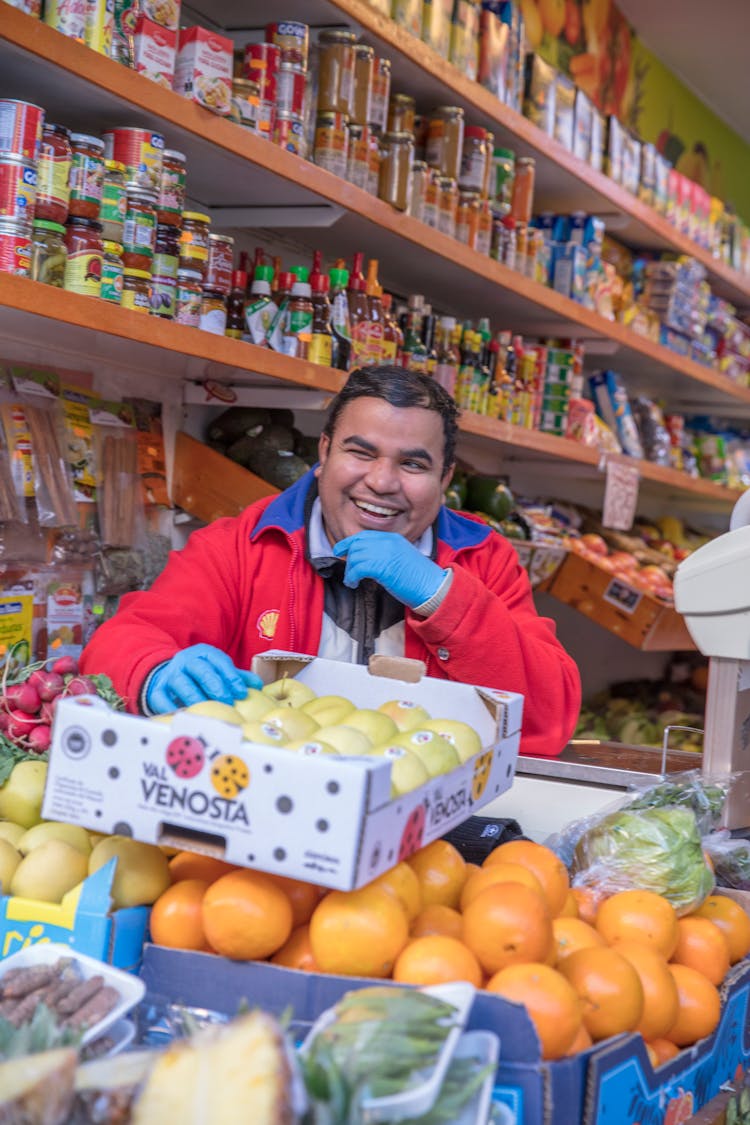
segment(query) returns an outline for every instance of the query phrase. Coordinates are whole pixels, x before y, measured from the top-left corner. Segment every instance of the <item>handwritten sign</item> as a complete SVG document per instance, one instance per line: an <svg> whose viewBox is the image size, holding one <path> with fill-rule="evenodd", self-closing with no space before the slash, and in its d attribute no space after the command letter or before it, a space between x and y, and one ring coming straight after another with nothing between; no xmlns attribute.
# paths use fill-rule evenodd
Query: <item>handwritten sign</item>
<svg viewBox="0 0 750 1125"><path fill-rule="evenodd" d="M605 471L606 477L602 522L604 527L620 531L628 531L632 526L638 499L640 474L637 468L617 460L607 459Z"/></svg>

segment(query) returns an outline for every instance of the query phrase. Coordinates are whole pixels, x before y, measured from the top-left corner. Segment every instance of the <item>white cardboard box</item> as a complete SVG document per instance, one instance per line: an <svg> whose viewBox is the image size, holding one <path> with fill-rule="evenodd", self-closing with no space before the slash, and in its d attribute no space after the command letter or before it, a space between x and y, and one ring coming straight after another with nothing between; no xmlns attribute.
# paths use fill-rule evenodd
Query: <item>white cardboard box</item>
<svg viewBox="0 0 750 1125"><path fill-rule="evenodd" d="M75 823L100 832L126 834L146 842L168 843L219 856L234 863L347 890L363 885L423 845L447 832L512 785L519 746L523 696L425 677L414 683L406 680L419 662L374 658L373 667L391 674L375 674L365 667L286 653L269 653L254 660L254 669L268 684L284 674L295 675L319 694L340 693L360 707L375 707L390 699L408 699L423 705L433 717L461 719L476 728L484 750L449 773L391 801L389 761L379 758L309 757L242 741L240 728L182 711L170 725L114 711L86 697L61 701L56 712L43 812L44 818ZM178 776L170 765L170 745L190 738L191 777Z"/></svg>

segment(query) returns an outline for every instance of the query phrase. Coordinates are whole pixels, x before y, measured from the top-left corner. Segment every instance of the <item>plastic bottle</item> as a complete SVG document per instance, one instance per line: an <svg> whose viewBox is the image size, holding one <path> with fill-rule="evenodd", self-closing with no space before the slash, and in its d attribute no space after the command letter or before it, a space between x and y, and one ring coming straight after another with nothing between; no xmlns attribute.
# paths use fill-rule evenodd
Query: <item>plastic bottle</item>
<svg viewBox="0 0 750 1125"><path fill-rule="evenodd" d="M281 353L284 349L283 337L284 333L284 322L293 286L296 280L296 275L290 271L283 271L278 274L274 299L276 307L276 312L272 322L266 334L266 341L268 346Z"/></svg>
<svg viewBox="0 0 750 1125"><path fill-rule="evenodd" d="M333 337L331 325L331 308L328 296L329 284L329 277L319 272L311 274L311 287L313 314L312 335L307 358L314 363L327 366L333 366Z"/></svg>
<svg viewBox="0 0 750 1125"><path fill-rule="evenodd" d="M307 359L312 338L314 311L311 296L311 286L308 279L308 269L296 265L291 272L295 278L288 300L286 301L282 327L282 349L284 353L301 359Z"/></svg>
<svg viewBox="0 0 750 1125"><path fill-rule="evenodd" d="M399 353L403 346L403 334L392 313L392 294L384 293L382 299L384 325L383 342L383 362L387 364L397 364Z"/></svg>
<svg viewBox="0 0 750 1125"><path fill-rule="evenodd" d="M383 290L378 280L378 259L370 259L368 266L368 273L366 283L369 328L367 342L366 364L378 365L384 363L384 315L382 302Z"/></svg>
<svg viewBox="0 0 750 1125"><path fill-rule="evenodd" d="M370 325L369 318L369 304L366 291L366 282L362 273L363 253L354 254L352 273L349 279L347 291L351 337L351 345L350 368L356 368L367 364Z"/></svg>
<svg viewBox="0 0 750 1125"><path fill-rule="evenodd" d="M453 340L456 329L456 320L452 317L440 317L437 334L437 360L433 377L450 395L455 396L456 383L460 358L460 351L455 347Z"/></svg>
<svg viewBox="0 0 750 1125"><path fill-rule="evenodd" d="M425 372L427 367L427 352L422 339L422 326L424 303L424 297L420 294L412 294L408 300L408 306L405 323L403 352L404 360L404 365L408 370Z"/></svg>
<svg viewBox="0 0 750 1125"><path fill-rule="evenodd" d="M340 266L336 266L330 271L332 346L332 361L335 368L345 371L349 370L351 355L351 329L347 289L349 276L348 271Z"/></svg>
<svg viewBox="0 0 750 1125"><path fill-rule="evenodd" d="M232 272L232 286L227 299L227 319L225 335L232 338L241 339L245 330L245 308L247 300L246 290L248 277L246 271L240 269Z"/></svg>
<svg viewBox="0 0 750 1125"><path fill-rule="evenodd" d="M437 364L437 351L435 338L437 319L433 313L431 305L425 304L423 312L421 337L427 354L425 370L428 375L433 375Z"/></svg>
<svg viewBox="0 0 750 1125"><path fill-rule="evenodd" d="M478 337L469 324L463 331L461 346L461 363L459 369L456 386L456 401L461 408L466 409L468 406L477 358Z"/></svg>
<svg viewBox="0 0 750 1125"><path fill-rule="evenodd" d="M278 311L276 303L271 298L271 287L273 276L273 267L269 265L257 265L255 269L249 297L245 310L245 319L246 333L256 345L267 346L267 334Z"/></svg>

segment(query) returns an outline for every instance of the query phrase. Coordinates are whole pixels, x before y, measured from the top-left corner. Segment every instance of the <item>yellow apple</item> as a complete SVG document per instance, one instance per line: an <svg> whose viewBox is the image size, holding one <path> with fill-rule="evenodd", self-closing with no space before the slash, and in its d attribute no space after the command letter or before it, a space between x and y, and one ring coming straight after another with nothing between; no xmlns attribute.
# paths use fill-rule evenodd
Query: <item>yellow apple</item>
<svg viewBox="0 0 750 1125"><path fill-rule="evenodd" d="M25 828L29 828L41 821L41 809L47 772L47 763L28 760L15 765L8 779L0 789L0 817L21 825Z"/></svg>
<svg viewBox="0 0 750 1125"><path fill-rule="evenodd" d="M391 797L398 797L426 783L429 779L429 774L426 767L419 757L412 751L402 746L390 745L376 747L372 752L373 756L383 757L389 761L391 766Z"/></svg>
<svg viewBox="0 0 750 1125"><path fill-rule="evenodd" d="M276 701L277 705L300 708L304 704L311 701L316 697L316 693L305 684L292 677L285 676L263 687L262 691Z"/></svg>
<svg viewBox="0 0 750 1125"><path fill-rule="evenodd" d="M235 703L235 709L245 722L262 719L266 713L274 708L275 704L271 698L260 690L250 689L247 696Z"/></svg>
<svg viewBox="0 0 750 1125"><path fill-rule="evenodd" d="M22 859L20 854L7 839L0 839L0 894L9 894L13 876Z"/></svg>
<svg viewBox="0 0 750 1125"><path fill-rule="evenodd" d="M312 735L319 729L319 725L313 717L299 709L285 706L278 706L263 717L263 725L271 724L281 730L287 740L306 738Z"/></svg>
<svg viewBox="0 0 750 1125"><path fill-rule="evenodd" d="M112 836L104 839L95 846L88 861L88 873L92 875L113 858L118 860L111 892L114 908L121 908L139 905L151 905L171 884L170 872L167 858L157 846L144 843L122 836Z"/></svg>
<svg viewBox="0 0 750 1125"><path fill-rule="evenodd" d="M79 826L60 822L43 822L29 829L18 842L15 846L22 855L27 854L48 840L53 839L61 840L76 848L85 856L89 855L92 847L88 833L85 829Z"/></svg>
<svg viewBox="0 0 750 1125"><path fill-rule="evenodd" d="M285 745L284 749L296 752L303 756L311 756L332 755L339 756L339 751L328 743L315 739L299 739Z"/></svg>
<svg viewBox="0 0 750 1125"><path fill-rule="evenodd" d="M394 721L387 715L379 711L371 709L357 709L346 716L345 725L361 731L368 737L374 746L384 742L397 733L398 729Z"/></svg>
<svg viewBox="0 0 750 1125"><path fill-rule="evenodd" d="M316 698L302 705L302 710L308 714L312 715L321 726L337 724L343 722L346 716L354 711L354 704L342 696L332 695L324 695Z"/></svg>
<svg viewBox="0 0 750 1125"><path fill-rule="evenodd" d="M353 728L347 727L344 723L320 728L315 734L315 740L326 742L335 748L341 755L350 756L363 756L368 754L372 748L372 744L365 734Z"/></svg>
<svg viewBox="0 0 750 1125"><path fill-rule="evenodd" d="M9 821L0 821L0 839L6 840L16 847L18 842L27 830L24 826L20 825L8 820Z"/></svg>
<svg viewBox="0 0 750 1125"><path fill-rule="evenodd" d="M230 724L241 726L244 720L235 708L215 700L204 700L186 707L186 711L191 714L223 721Z"/></svg>
<svg viewBox="0 0 750 1125"><path fill-rule="evenodd" d="M431 718L426 709L412 701L406 700L390 700L380 705L378 710L392 719L399 731L406 731L418 727Z"/></svg>
<svg viewBox="0 0 750 1125"><path fill-rule="evenodd" d="M10 893L15 896L53 903L59 903L64 895L83 880L88 872L88 857L71 845L59 839L50 839L33 849L17 866L10 882Z"/></svg>
<svg viewBox="0 0 750 1125"><path fill-rule="evenodd" d="M402 747L417 755L432 778L448 772L460 764L459 756L455 748L445 739L435 732L424 729L417 729L399 733L396 737L389 740L388 747Z"/></svg>
<svg viewBox="0 0 750 1125"><path fill-rule="evenodd" d="M422 729L435 732L454 746L462 763L481 751L482 747L480 738L474 729L463 721L447 719L432 719L422 724Z"/></svg>
<svg viewBox="0 0 750 1125"><path fill-rule="evenodd" d="M273 745L281 747L286 744L286 737L280 728L272 724L261 721L253 721L243 724L242 731L243 738L247 741L264 745Z"/></svg>

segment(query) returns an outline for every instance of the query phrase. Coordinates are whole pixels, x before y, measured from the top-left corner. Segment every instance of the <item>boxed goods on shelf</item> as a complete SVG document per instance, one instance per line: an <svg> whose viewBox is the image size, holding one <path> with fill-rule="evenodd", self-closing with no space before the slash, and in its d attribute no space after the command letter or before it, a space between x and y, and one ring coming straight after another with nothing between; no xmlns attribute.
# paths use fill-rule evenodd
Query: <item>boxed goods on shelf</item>
<svg viewBox="0 0 750 1125"><path fill-rule="evenodd" d="M62 703L58 707L43 814L47 817L127 835L152 843L181 842L238 863L347 890L365 884L419 847L442 835L511 786L520 738L522 696L430 678L405 682L414 671L413 662L380 658L381 676L363 667L292 654L268 652L254 661L255 669L268 684L286 674L322 694L332 685L359 707L373 707L400 697L442 718L459 718L475 727L483 748L459 767L391 800L391 766L385 758L339 758L330 755L306 756L243 741L240 728L187 712L177 714L171 725L90 706ZM169 763L186 748L191 754L190 770Z"/></svg>

